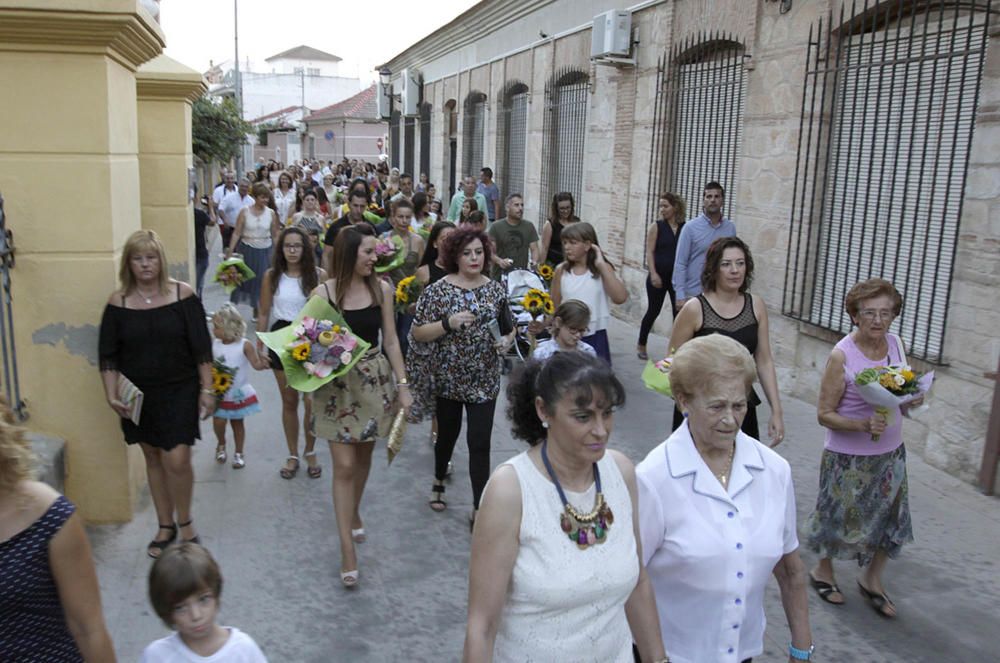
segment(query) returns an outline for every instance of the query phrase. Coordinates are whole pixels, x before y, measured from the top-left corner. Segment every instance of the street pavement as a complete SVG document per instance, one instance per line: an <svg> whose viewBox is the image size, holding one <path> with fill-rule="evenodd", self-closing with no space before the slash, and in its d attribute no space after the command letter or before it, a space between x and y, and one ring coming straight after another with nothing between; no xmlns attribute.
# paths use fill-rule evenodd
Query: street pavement
<svg viewBox="0 0 1000 663"><path fill-rule="evenodd" d="M302 471L290 482L277 475L286 453L280 419L280 397L270 371L252 376L264 411L247 419L246 467L240 471L214 461L215 440L208 422L202 424L203 439L195 446L195 521L203 541L221 565L224 577L220 622L249 632L272 662L449 662L461 659L466 611L471 495L463 437L456 448L455 473L447 491L448 509L439 515L427 506L432 479L433 455L427 424L409 427L401 455L388 467L384 442L378 443L361 511L369 541L358 546L361 585L349 591L339 583L339 551L332 507L332 467L326 442L317 442L323 476L313 481ZM882 619L861 600L855 585L856 563L837 562L838 581L848 600L845 606L826 605L810 590L810 615L818 661L906 663L1000 660L1000 593L997 589L1000 502L910 456L909 463L910 498L916 539L886 570L887 589L900 610L897 620ZM120 661L138 661L144 645L168 633L148 602L146 544L155 532L156 520L147 491L132 522L89 528L102 591L104 612ZM671 401L644 389L639 378L643 364L634 356L635 328L615 319L609 329L615 367L628 390L628 402L615 421L612 444L637 463L670 433ZM791 462L795 484L800 532L814 504L823 434L816 421L814 405L783 395L787 436L778 451ZM764 653L755 662L786 661L789 635L776 584L772 580L766 602L768 621ZM493 429L492 462L494 467L526 448L511 437L501 396ZM211 311L224 301L224 293L213 284L205 286L206 309ZM653 335L650 350L666 349L666 339ZM761 428L766 430L767 404L760 409ZM808 567L816 562L813 554L802 551Z"/></svg>

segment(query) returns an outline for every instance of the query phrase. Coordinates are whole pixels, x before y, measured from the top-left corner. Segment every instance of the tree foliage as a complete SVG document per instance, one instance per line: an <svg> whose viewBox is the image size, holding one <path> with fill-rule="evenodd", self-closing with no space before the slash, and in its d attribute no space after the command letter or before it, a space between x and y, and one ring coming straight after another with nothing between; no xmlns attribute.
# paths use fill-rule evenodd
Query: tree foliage
<svg viewBox="0 0 1000 663"><path fill-rule="evenodd" d="M194 102L192 110L192 151L200 159L206 162L213 160L227 162L238 155L242 146L246 141L246 135L252 131L252 126L240 117L239 112L233 99L228 97L219 100L204 96Z"/></svg>

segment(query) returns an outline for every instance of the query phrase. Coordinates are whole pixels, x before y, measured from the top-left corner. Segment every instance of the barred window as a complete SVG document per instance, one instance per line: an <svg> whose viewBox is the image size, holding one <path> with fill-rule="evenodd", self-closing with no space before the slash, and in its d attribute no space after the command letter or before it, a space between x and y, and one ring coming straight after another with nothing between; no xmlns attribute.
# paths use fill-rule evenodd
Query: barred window
<svg viewBox="0 0 1000 663"><path fill-rule="evenodd" d="M524 83L514 82L508 84L503 95L503 104L498 125L500 134L498 142L501 146L501 155L499 173L499 186L504 197L513 193L523 193L525 178L524 172L525 160L527 117L528 89Z"/></svg>
<svg viewBox="0 0 1000 663"><path fill-rule="evenodd" d="M891 329L902 336L911 355L941 364L960 217L988 36L988 2L879 2L867 11L839 18L835 29L829 20L818 22L810 34L783 303L786 315L841 333L850 332L853 323L842 307L846 293L856 282L875 277L891 280L904 297L904 308Z"/></svg>
<svg viewBox="0 0 1000 663"><path fill-rule="evenodd" d="M556 74L546 87L542 159L542 196L539 209L548 210L551 197L559 192L570 192L574 197L577 209L581 208L582 178L587 116L589 101L589 76L585 73L575 69Z"/></svg>
<svg viewBox="0 0 1000 663"><path fill-rule="evenodd" d="M398 168L400 164L400 152L402 146L400 140L400 124L401 114L396 110L392 110L389 121L389 141L391 161L391 166Z"/></svg>
<svg viewBox="0 0 1000 663"><path fill-rule="evenodd" d="M480 92L471 92L467 97L464 105L463 130L463 174L469 174L477 178L483 166L483 150L485 133L486 111L486 95Z"/></svg>
<svg viewBox="0 0 1000 663"><path fill-rule="evenodd" d="M404 129L403 127L404 141L403 163L402 172L413 174L414 162L415 139L416 119L408 117L403 119Z"/></svg>
<svg viewBox="0 0 1000 663"><path fill-rule="evenodd" d="M684 198L691 217L700 213L704 184L718 181L725 189L723 213L727 218L732 216L739 151L741 141L746 88L743 46L732 38L720 34L708 35L696 35L675 47L672 53L663 55L659 63L655 103L653 147L650 168L647 214L650 221L655 218L659 193L668 189Z"/></svg>
<svg viewBox="0 0 1000 663"><path fill-rule="evenodd" d="M431 118L432 108L430 103L422 103L420 109L420 173L426 173L430 177L431 163L430 159L431 145ZM413 174L418 177L419 173Z"/></svg>

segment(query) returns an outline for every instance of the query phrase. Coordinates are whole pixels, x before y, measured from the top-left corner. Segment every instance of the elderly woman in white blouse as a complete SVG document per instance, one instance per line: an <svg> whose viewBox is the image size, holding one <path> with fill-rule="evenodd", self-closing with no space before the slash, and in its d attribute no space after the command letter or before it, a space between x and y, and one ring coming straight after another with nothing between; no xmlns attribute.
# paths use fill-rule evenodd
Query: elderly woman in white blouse
<svg viewBox="0 0 1000 663"><path fill-rule="evenodd" d="M772 573L777 580L790 629L789 660L810 660L813 647L808 615L806 569L799 556L794 495L789 464L773 450L739 431L747 408L747 395L757 372L752 357L740 343L716 333L686 342L674 355L670 376L674 395L687 420L637 466L641 547L646 568L655 592L664 643L673 663L745 662L763 652L765 588Z"/></svg>

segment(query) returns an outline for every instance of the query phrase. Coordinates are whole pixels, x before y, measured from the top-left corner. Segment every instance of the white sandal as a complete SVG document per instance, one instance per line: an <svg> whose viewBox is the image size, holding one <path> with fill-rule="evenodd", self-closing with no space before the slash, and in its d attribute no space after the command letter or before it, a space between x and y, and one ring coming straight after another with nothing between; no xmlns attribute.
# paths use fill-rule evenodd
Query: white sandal
<svg viewBox="0 0 1000 663"><path fill-rule="evenodd" d="M238 452L235 452L233 458L232 467L235 469L242 469L245 465L245 461L242 453Z"/></svg>
<svg viewBox="0 0 1000 663"><path fill-rule="evenodd" d="M216 453L215 458L216 462L220 464L224 464L227 460L227 456L226 447L223 445L217 445Z"/></svg>
<svg viewBox="0 0 1000 663"><path fill-rule="evenodd" d="M357 570L346 572L341 572L341 580L343 585L347 588L352 588L356 587L359 581L359 571Z"/></svg>

